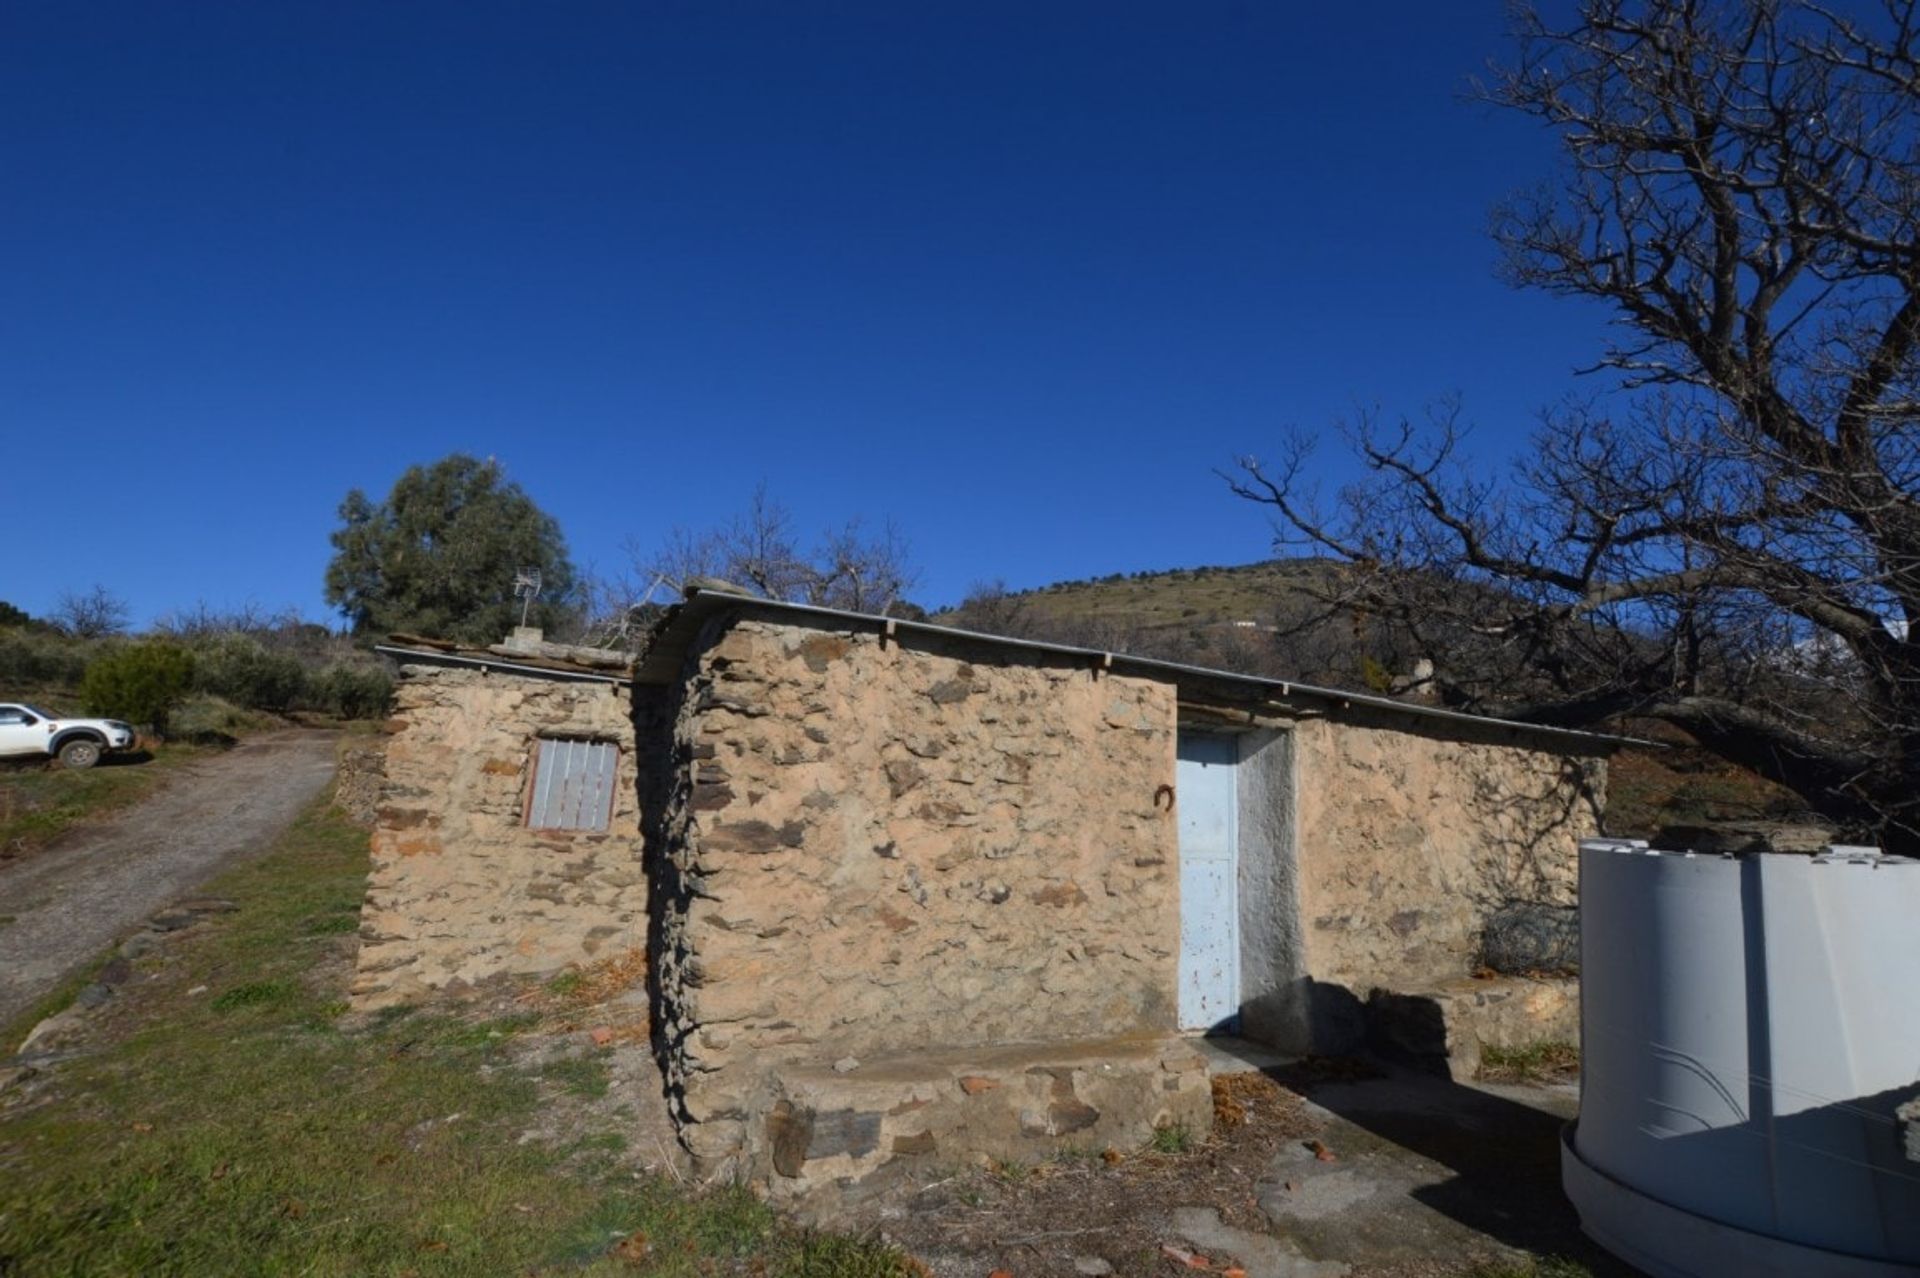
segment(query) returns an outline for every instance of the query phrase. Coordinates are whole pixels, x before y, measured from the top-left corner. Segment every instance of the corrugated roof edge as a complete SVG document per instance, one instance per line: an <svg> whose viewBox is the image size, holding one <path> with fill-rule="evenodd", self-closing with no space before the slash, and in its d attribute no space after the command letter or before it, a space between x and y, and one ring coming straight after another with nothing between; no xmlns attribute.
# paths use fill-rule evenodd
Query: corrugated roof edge
<svg viewBox="0 0 1920 1278"><path fill-rule="evenodd" d="M1273 700L1299 699L1323 703L1337 709L1364 708L1392 716L1505 729L1587 747L1660 746L1658 742L1406 703L1379 696L1075 646L1009 637L922 622L695 588L660 620L634 667L634 683L661 685L679 678L687 649L704 622L729 609L893 633L922 634L942 641L971 643L1087 661L1111 670L1135 673L1177 684L1204 681L1274 694Z"/></svg>
<svg viewBox="0 0 1920 1278"><path fill-rule="evenodd" d="M424 648L412 648L376 643L373 650L407 664L454 666L500 670L553 680L629 684L635 681L631 676L582 667L569 669L554 665L536 665L476 652L463 652Z"/></svg>

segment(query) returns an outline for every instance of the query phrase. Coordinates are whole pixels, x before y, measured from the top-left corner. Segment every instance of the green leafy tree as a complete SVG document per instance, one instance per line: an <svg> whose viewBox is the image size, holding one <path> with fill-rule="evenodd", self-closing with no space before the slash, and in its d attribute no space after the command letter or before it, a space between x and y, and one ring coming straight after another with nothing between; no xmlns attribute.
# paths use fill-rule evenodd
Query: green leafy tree
<svg viewBox="0 0 1920 1278"><path fill-rule="evenodd" d="M308 673L298 657L289 652L271 651L250 635L230 632L201 646L195 655L195 685L200 689L246 707L280 713L290 708L308 692Z"/></svg>
<svg viewBox="0 0 1920 1278"><path fill-rule="evenodd" d="M24 610L4 600L0 600L0 627L27 627L33 623L33 618Z"/></svg>
<svg viewBox="0 0 1920 1278"><path fill-rule="evenodd" d="M171 643L151 641L111 649L88 664L81 685L81 697L90 713L113 716L135 724L148 725L165 736L169 715L188 691L193 677L193 656L186 650Z"/></svg>
<svg viewBox="0 0 1920 1278"><path fill-rule="evenodd" d="M454 454L429 466L414 466L403 474L383 503L375 504L360 489L349 492L338 511L343 525L330 538L336 552L326 573L326 598L346 615L357 635L377 635L403 631L477 642L499 641L520 618L520 602L512 592L517 569L534 568L541 573L542 591L529 616L531 623L557 628L576 606L576 577L558 523L538 507L495 461Z"/></svg>

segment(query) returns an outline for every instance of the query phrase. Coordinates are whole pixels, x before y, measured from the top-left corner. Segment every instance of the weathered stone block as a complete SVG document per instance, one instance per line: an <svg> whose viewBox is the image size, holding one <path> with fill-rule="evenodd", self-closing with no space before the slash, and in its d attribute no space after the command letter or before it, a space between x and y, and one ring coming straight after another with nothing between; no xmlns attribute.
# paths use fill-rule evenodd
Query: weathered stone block
<svg viewBox="0 0 1920 1278"><path fill-rule="evenodd" d="M861 1158L878 1148L882 1117L880 1113L843 1109L814 1114L806 1152L807 1160L843 1155L853 1158Z"/></svg>
<svg viewBox="0 0 1920 1278"><path fill-rule="evenodd" d="M702 835L701 846L705 851L762 854L800 847L805 840L806 826L800 821L790 821L776 826L765 820L749 819L717 824Z"/></svg>
<svg viewBox="0 0 1920 1278"><path fill-rule="evenodd" d="M1210 1129L1213 1105L1205 1065L1189 1045L1176 1037L1140 1037L1009 1047L929 1050L863 1060L860 1070L842 1075L825 1063L777 1068L769 1083L772 1098L757 1138L741 1155L741 1165L761 1176L772 1173L767 1189L779 1201L799 1203L812 1215L830 1214L839 1198L889 1183L889 1165L896 1159L930 1156L957 1163L976 1158L1042 1161L1070 1148L1138 1148L1159 1127L1177 1123L1199 1134Z"/></svg>

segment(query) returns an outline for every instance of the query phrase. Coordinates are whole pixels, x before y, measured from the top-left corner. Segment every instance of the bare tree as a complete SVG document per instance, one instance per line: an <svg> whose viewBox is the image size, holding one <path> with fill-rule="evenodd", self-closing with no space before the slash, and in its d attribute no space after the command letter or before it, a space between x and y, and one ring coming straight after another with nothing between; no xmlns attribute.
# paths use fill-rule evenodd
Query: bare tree
<svg viewBox="0 0 1920 1278"><path fill-rule="evenodd" d="M636 556L636 578L659 578L677 592L699 578L719 579L768 598L881 615L902 602L919 577L910 560L909 546L890 521L874 532L856 518L826 532L812 546L801 543L790 510L769 495L764 484L757 488L746 510L716 528L698 533L677 527L651 557Z"/></svg>
<svg viewBox="0 0 1920 1278"><path fill-rule="evenodd" d="M952 612L951 621L956 627L984 633L1020 638L1052 637L1043 634L1031 609L1029 596L1009 591L1004 579L975 581L961 602Z"/></svg>
<svg viewBox="0 0 1920 1278"><path fill-rule="evenodd" d="M1548 414L1532 457L1498 481L1463 466L1458 416L1445 406L1423 425L1362 419L1347 431L1372 478L1323 505L1311 491L1298 444L1271 466L1246 458L1232 478L1236 493L1272 507L1285 540L1346 561L1341 603L1400 625L1435 662L1440 694L1455 702L1574 723L1632 711L1681 725L1708 747L1794 789L1813 809L1902 851L1920 850L1920 385L1920 33L1912 0L1887 0L1857 19L1797 0L1583 0L1565 28L1521 12L1517 60L1486 88L1490 100L1544 122L1560 139L1565 171L1556 188L1508 202L1495 221L1513 282L1607 304L1622 334L1594 366L1617 376L1626 410L1573 407Z"/></svg>
<svg viewBox="0 0 1920 1278"><path fill-rule="evenodd" d="M127 602L97 583L85 593L66 593L59 597L52 619L61 629L78 638L95 639L124 633L130 624L131 614Z"/></svg>
<svg viewBox="0 0 1920 1278"><path fill-rule="evenodd" d="M653 623L665 609L661 598L673 592L662 575L646 567L646 556L631 543L625 548L630 566L607 575L590 566L579 575L580 608L555 637L564 642L615 650L637 651Z"/></svg>

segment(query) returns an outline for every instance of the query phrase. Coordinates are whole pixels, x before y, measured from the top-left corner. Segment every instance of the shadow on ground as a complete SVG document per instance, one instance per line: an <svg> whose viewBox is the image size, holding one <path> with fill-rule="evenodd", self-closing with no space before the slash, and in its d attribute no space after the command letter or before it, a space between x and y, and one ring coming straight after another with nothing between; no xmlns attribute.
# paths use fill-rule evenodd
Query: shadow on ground
<svg viewBox="0 0 1920 1278"><path fill-rule="evenodd" d="M1530 1085L1461 1084L1399 1066L1306 1061L1286 1064L1261 1063L1262 1072L1301 1095L1328 1121L1322 1138L1335 1157L1328 1163L1307 1148L1283 1153L1260 1192L1261 1207L1279 1232L1295 1237L1312 1257L1369 1265L1447 1255L1488 1242L1543 1257L1560 1257L1586 1265L1597 1278L1629 1278L1636 1273L1583 1236L1577 1215L1560 1188L1559 1133L1578 1108L1574 1084Z"/></svg>

